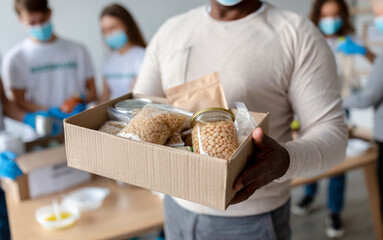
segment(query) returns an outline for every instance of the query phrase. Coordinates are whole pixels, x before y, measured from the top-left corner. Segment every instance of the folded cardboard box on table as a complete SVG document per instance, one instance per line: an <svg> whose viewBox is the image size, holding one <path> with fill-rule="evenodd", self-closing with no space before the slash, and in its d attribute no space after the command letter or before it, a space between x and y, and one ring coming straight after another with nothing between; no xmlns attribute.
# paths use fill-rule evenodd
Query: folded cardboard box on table
<svg viewBox="0 0 383 240"><path fill-rule="evenodd" d="M21 201L35 198L64 190L73 187L91 180L91 174L87 172L82 171L68 167L66 161L65 147L63 145L54 148L42 150L41 151L29 152L17 158L16 162L24 174L13 180L5 178L1 179L1 187L17 201ZM34 146L39 145L45 141L38 140L25 144L28 151Z"/></svg>
<svg viewBox="0 0 383 240"><path fill-rule="evenodd" d="M168 147L124 138L98 131L101 126L108 120L107 107L112 107L118 102L126 99L142 97L150 98L153 102L166 103L165 99L130 94L123 96L64 120L66 149L68 166L159 192L222 210L226 209L235 194L233 187L234 181L246 165L248 157L252 155L254 149L250 135L229 160L220 159ZM267 133L268 127L269 113L252 113L259 126Z"/></svg>

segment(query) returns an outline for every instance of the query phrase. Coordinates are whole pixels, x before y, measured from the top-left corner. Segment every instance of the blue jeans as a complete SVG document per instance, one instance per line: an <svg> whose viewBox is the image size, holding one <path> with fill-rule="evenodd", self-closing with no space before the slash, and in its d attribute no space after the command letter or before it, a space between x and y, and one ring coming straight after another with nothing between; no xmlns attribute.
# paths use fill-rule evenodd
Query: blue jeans
<svg viewBox="0 0 383 240"><path fill-rule="evenodd" d="M10 232L8 220L7 210L5 196L4 192L0 187L0 240L9 240L10 238Z"/></svg>
<svg viewBox="0 0 383 240"><path fill-rule="evenodd" d="M342 210L344 206L345 184L346 177L345 174L343 174L330 178L328 190L328 207L332 213L340 213ZM312 183L314 184L307 185L305 188L306 196L315 197L317 192L318 184L319 183Z"/></svg>
<svg viewBox="0 0 383 240"><path fill-rule="evenodd" d="M270 212L258 215L241 217L229 217L213 216L193 213L187 210L178 205L171 197L166 196L164 201L165 217L165 234L166 240L238 240L291 240L291 233L289 225L290 211L290 200L280 207Z"/></svg>

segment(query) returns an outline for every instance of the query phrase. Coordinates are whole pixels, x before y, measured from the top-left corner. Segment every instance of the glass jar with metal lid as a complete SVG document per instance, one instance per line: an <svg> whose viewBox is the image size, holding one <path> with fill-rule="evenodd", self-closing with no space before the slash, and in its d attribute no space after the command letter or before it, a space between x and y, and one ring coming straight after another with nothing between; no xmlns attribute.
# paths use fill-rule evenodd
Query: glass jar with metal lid
<svg viewBox="0 0 383 240"><path fill-rule="evenodd" d="M121 101L115 104L115 109L120 112L123 113L130 113L135 115L137 113L147 104L149 104L153 102L149 99L143 98L138 98L136 99L130 99Z"/></svg>
<svg viewBox="0 0 383 240"><path fill-rule="evenodd" d="M209 108L195 113L191 120L191 125L193 128L192 135L193 147L193 151L202 155L221 158L228 160L238 147L239 146L237 132L236 128L234 124L235 118L234 114L229 110L222 108Z"/></svg>

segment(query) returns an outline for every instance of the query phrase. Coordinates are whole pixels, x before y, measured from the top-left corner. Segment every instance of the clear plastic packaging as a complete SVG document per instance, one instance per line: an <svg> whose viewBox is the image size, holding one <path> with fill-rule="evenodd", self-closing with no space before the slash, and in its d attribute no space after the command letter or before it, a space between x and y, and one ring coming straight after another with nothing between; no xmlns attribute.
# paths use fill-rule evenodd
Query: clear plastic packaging
<svg viewBox="0 0 383 240"><path fill-rule="evenodd" d="M131 113L124 113L119 111L114 108L110 107L107 107L107 112L109 120L117 121L122 122L128 123L134 118L135 114Z"/></svg>
<svg viewBox="0 0 383 240"><path fill-rule="evenodd" d="M235 106L237 107L238 111L235 118L235 125L237 129L237 132L239 141L239 145L244 142L256 127L258 124L248 110L244 103L240 102L234 102Z"/></svg>
<svg viewBox="0 0 383 240"><path fill-rule="evenodd" d="M125 127L127 126L127 123L123 122L115 121L107 121L99 130L99 131L111 134L116 135Z"/></svg>
<svg viewBox="0 0 383 240"><path fill-rule="evenodd" d="M193 133L192 131L193 151L203 155L220 158L228 160L238 147L239 146L237 132L234 122L234 115L228 110L220 108L211 108L199 112L194 115L192 119Z"/></svg>
<svg viewBox="0 0 383 240"><path fill-rule="evenodd" d="M129 99L121 101L115 104L115 106L114 106L117 111L124 113L130 113L134 115L135 115L146 105L151 103L153 102L149 99L143 98L138 98L134 99Z"/></svg>
<svg viewBox="0 0 383 240"><path fill-rule="evenodd" d="M176 132L174 132L169 138L166 143L166 146L173 147L181 147L185 146L185 144L180 133Z"/></svg>
<svg viewBox="0 0 383 240"><path fill-rule="evenodd" d="M175 132L181 132L183 128L187 126L191 116L186 115L187 112L169 106L156 104L148 104L131 120L127 126L118 133L118 136L132 139L156 144L165 145L167 141L172 135Z"/></svg>

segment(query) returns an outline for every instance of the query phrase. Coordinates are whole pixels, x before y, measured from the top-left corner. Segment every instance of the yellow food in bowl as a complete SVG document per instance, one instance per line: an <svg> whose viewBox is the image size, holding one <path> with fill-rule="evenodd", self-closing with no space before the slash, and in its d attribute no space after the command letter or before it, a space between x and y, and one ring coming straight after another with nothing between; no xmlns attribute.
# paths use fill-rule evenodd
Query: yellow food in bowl
<svg viewBox="0 0 383 240"><path fill-rule="evenodd" d="M61 212L60 215L62 220L68 218L72 216L72 214L67 212ZM55 214L54 214L50 215L50 216L46 218L46 221L55 221L59 220L57 219Z"/></svg>

